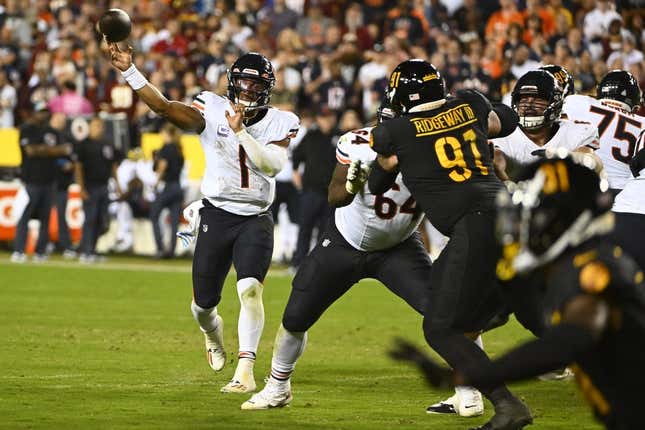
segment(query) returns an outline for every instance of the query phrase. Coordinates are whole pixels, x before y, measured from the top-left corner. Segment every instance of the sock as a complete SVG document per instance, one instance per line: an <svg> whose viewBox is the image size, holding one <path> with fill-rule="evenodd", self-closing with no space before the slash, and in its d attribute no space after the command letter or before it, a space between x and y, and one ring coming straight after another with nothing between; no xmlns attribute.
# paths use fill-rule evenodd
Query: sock
<svg viewBox="0 0 645 430"><path fill-rule="evenodd" d="M262 299L262 294L263 286L256 278L245 278L237 281L237 290L241 306L238 323L238 333L240 357L245 353L244 358L250 358L247 354L252 353L254 360L264 325L264 309Z"/></svg>
<svg viewBox="0 0 645 430"><path fill-rule="evenodd" d="M307 340L307 332L290 332L280 325L275 339L270 379L280 383L285 383L289 380L294 370L297 361L304 351Z"/></svg>
<svg viewBox="0 0 645 430"><path fill-rule="evenodd" d="M479 348L476 344L461 333L448 329L427 331L424 326L424 334L429 345L454 369L472 369L488 368L490 365L490 359L483 350ZM488 386L480 384L472 384L496 406L500 401L514 397L503 384L492 386Z"/></svg>
<svg viewBox="0 0 645 430"><path fill-rule="evenodd" d="M255 361L255 358L250 358L242 357L238 359L238 363L232 379L234 381L238 381L243 383L247 382L249 378L253 380L253 373Z"/></svg>
<svg viewBox="0 0 645 430"><path fill-rule="evenodd" d="M191 304L191 311L195 319L199 323L200 329L204 332L210 332L216 329L218 325L216 319L217 315L217 311L216 307L205 309L196 304L194 299Z"/></svg>
<svg viewBox="0 0 645 430"><path fill-rule="evenodd" d="M467 393L475 388L471 386L455 386L455 393L459 395L460 396L466 393ZM484 352L483 339L481 335L481 333L474 341L475 344Z"/></svg>

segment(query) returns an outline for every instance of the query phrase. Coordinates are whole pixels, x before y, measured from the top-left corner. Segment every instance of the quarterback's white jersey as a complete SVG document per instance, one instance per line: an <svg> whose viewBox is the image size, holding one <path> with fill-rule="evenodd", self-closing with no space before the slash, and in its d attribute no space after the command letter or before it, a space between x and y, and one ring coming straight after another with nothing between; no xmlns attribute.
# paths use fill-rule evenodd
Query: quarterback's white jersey
<svg viewBox="0 0 645 430"><path fill-rule="evenodd" d="M386 249L395 246L411 236L417 228L423 217L423 212L416 209L416 203L408 189L404 186L401 174L399 174L393 187L382 195L376 196L370 193L366 183L362 192L357 193L350 205L336 209L335 214L335 224L342 236L355 248L362 251L374 251ZM349 165L353 161L358 160L369 165L375 160L377 153L370 148L369 144L370 132L373 127L368 127L346 133L338 140L336 155L339 163Z"/></svg>
<svg viewBox="0 0 645 430"><path fill-rule="evenodd" d="M573 121L561 120L558 123L559 127L554 136L542 146L537 145L518 127L508 136L501 138L492 139L491 142L507 156L522 164L526 164L538 160L541 156L533 153L538 150L551 149L562 147L572 151L582 147L589 147L595 150L598 150L598 132L596 127L590 124L577 123Z"/></svg>
<svg viewBox="0 0 645 430"><path fill-rule="evenodd" d="M205 118L206 125L199 137L205 156L206 165L200 191L215 206L232 213L246 216L259 214L267 210L273 201L275 193L275 179L260 171L249 158L234 133L229 127L224 113L228 110L232 116L233 112L229 99L210 92L204 91L195 97L192 104ZM299 119L295 114L273 108L269 108L264 118L245 129L261 144L295 137L299 127Z"/></svg>
<svg viewBox="0 0 645 430"><path fill-rule="evenodd" d="M610 188L617 189L623 189L631 174L628 164L633 153L638 136L645 125L645 117L630 113L602 101L588 96L578 95L572 95L565 98L563 112L569 119L587 121L598 128L600 143L600 148L597 152L603 163L604 168L607 174Z"/></svg>

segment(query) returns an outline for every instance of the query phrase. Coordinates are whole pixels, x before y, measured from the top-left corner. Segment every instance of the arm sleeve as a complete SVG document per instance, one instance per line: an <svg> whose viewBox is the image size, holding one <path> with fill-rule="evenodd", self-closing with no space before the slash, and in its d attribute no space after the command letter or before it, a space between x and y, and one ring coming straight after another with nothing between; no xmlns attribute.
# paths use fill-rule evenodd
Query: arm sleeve
<svg viewBox="0 0 645 430"><path fill-rule="evenodd" d="M459 370L463 373L466 383L477 387L492 386L505 382L517 381L537 376L546 372L569 364L575 360L578 354L592 346L594 342L592 334L584 328L571 324L561 324L547 331L542 338L527 343L511 351L500 358L485 365L478 363L477 367L471 367Z"/></svg>
<svg viewBox="0 0 645 430"><path fill-rule="evenodd" d="M389 132L385 126L381 124L376 127L371 131L370 138L370 147L377 153L385 156L389 156L394 154L393 142Z"/></svg>
<svg viewBox="0 0 645 430"><path fill-rule="evenodd" d="M398 171L390 172L385 171L376 159L372 164L371 172L368 178L368 187L371 194L378 195L382 194L389 190L394 183L398 174Z"/></svg>
<svg viewBox="0 0 645 430"><path fill-rule="evenodd" d="M519 118L516 112L510 107L502 103L498 103L493 106L493 110L497 115L500 121L501 125L501 129L499 133L496 137L505 137L509 135L514 131L517 126L519 122Z"/></svg>
<svg viewBox="0 0 645 430"><path fill-rule="evenodd" d="M240 144L242 145L252 162L264 173L272 177L281 171L288 160L288 155L286 147L281 146L274 144L270 144L264 145L257 141L246 129L241 129L236 135Z"/></svg>

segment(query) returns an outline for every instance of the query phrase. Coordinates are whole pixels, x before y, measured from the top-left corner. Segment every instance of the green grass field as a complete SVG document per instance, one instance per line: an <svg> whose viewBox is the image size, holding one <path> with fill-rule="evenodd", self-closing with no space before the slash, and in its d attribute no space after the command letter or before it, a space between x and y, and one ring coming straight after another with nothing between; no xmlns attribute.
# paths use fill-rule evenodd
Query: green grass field
<svg viewBox="0 0 645 430"><path fill-rule="evenodd" d="M236 320L239 307L232 276L228 278L219 310L225 321L225 342L232 360L221 373L212 373L205 359L202 336L190 315L190 262L184 261L164 263L138 259L114 259L92 267L57 261L41 264L11 265L7 253L0 253L0 429L67 429L134 428L167 429L464 429L483 423L492 415L489 403L484 417L469 419L426 415L425 406L451 393L429 389L414 369L393 362L384 354L393 337L400 335L422 344L421 318L375 281L363 281L331 308L310 332L308 347L297 367L292 384L294 400L289 408L265 411L240 411L239 406L249 395L221 395L218 390L232 375L237 344ZM572 382L533 382L512 385L512 389L528 403L534 415L536 429L599 429ZM269 369L272 343L290 287L290 277L277 270L269 274L264 292L266 323L256 367L256 378L260 386ZM518 343L528 335L514 322L484 337L487 350L496 355Z"/></svg>

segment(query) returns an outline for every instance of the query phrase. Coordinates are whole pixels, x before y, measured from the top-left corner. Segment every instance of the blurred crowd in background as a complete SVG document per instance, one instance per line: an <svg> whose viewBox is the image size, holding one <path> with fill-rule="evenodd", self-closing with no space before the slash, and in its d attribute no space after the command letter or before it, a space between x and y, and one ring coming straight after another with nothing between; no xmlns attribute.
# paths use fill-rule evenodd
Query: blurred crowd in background
<svg viewBox="0 0 645 430"><path fill-rule="evenodd" d="M368 0L361 2L337 0L173 0L169 1L135 0L100 1L62 0L4 0L0 9L0 127L18 127L28 119L37 103L46 102L51 112L72 116L105 113L126 115L130 129L129 149L139 147L141 133L161 131L163 121L151 113L106 59L104 42L95 25L102 12L113 6L127 11L135 24L129 42L133 47L136 66L170 99L190 102L202 89L226 94L226 68L243 52L256 51L268 57L275 67L277 80L270 104L297 113L304 127L297 141L318 142L328 140L327 165L333 170L335 139L343 133L373 120L390 73L399 62L414 57L429 59L442 72L449 91L473 87L495 101L509 102L514 81L527 71L548 63L562 65L574 76L576 92L594 94L597 81L610 69L628 69L645 88L645 0L396 0ZM306 178L306 167L323 154L302 150L297 162L304 177L289 171L277 178L293 191L281 201L289 202L302 190L325 194L320 184L326 182ZM300 210L289 210L291 221L303 224Z"/></svg>

